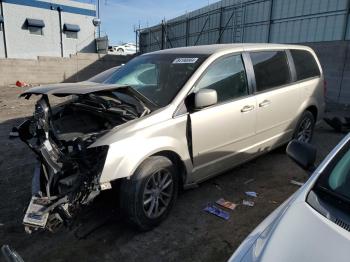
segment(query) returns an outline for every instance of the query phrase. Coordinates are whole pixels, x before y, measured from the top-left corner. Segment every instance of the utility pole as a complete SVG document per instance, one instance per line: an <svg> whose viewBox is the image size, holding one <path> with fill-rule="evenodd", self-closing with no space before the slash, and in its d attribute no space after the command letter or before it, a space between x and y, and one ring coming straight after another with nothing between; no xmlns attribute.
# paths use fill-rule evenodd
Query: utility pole
<svg viewBox="0 0 350 262"><path fill-rule="evenodd" d="M64 53L63 40L63 30L62 25L63 27L62 22L62 7L59 6L58 8L57 6L57 10L59 15L59 19L60 33L60 45L61 57L64 57Z"/></svg>
<svg viewBox="0 0 350 262"><path fill-rule="evenodd" d="M5 58L8 58L7 47L6 39L5 28L5 22L3 19L2 23L2 25L0 22L0 27L2 26L3 39L4 51ZM4 1L0 0L0 12L1 10L0 15L3 17L1 18L5 19L4 16L3 6L3 2Z"/></svg>
<svg viewBox="0 0 350 262"><path fill-rule="evenodd" d="M100 0L97 0L97 17L100 21ZM100 23L98 26L98 36L100 39L101 35L101 32Z"/></svg>

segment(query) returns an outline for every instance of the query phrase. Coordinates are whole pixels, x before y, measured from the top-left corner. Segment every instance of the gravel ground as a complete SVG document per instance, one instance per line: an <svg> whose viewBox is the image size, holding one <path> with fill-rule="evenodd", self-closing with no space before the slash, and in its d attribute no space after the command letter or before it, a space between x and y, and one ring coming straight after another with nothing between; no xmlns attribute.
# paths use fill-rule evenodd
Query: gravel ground
<svg viewBox="0 0 350 262"><path fill-rule="evenodd" d="M55 234L47 232L37 232L30 235L25 233L21 222L28 203L30 199L31 177L33 171L35 159L30 150L19 140L8 140L8 134L10 130L33 111L34 102L17 98L24 88L12 87L2 87L0 97L0 194L1 198L0 209L0 245L8 244L21 254L25 261L189 261L226 261L245 237L272 211L299 188L289 183L292 178L302 182L307 179L307 174L298 167L280 150L276 150L215 178L200 184L199 188L182 192L168 219L157 228L149 232L141 233L128 226L121 218L118 209L113 203L117 196L114 191L107 192L98 197L95 202L84 211L77 223L71 230L63 229ZM206 213L202 210L206 205L222 197L239 204L245 198L244 192L249 190L258 192L254 207L238 206L231 214L230 220L226 221ZM314 142L318 149L318 162L344 137L336 133L322 123L315 131ZM252 183L244 184L248 179L254 179Z"/></svg>

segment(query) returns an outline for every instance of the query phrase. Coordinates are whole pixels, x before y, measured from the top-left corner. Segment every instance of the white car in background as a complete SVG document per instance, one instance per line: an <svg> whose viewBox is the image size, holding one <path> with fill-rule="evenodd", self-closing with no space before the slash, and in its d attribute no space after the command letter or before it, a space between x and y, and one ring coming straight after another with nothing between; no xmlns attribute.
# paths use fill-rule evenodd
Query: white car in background
<svg viewBox="0 0 350 262"><path fill-rule="evenodd" d="M328 262L332 261L345 262L350 262L350 133L332 151L313 173L309 180L295 193L262 222L242 243L229 260L229 262L281 261L286 262ZM299 165L309 171L314 169L313 163L316 157L316 149L309 144L294 140L287 146L287 154Z"/></svg>
<svg viewBox="0 0 350 262"><path fill-rule="evenodd" d="M137 50L136 44L132 43L127 43L117 46L113 46L109 48L109 54L124 55L128 55L135 54Z"/></svg>

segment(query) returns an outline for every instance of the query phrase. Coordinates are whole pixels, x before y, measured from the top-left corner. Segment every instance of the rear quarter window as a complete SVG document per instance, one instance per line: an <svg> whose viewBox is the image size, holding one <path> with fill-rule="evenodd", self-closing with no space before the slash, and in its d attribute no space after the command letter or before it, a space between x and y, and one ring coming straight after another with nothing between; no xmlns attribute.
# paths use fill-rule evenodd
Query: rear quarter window
<svg viewBox="0 0 350 262"><path fill-rule="evenodd" d="M287 58L285 51L262 51L260 52L254 52L250 53L251 58L254 70L256 82L256 87L258 92L264 91L273 88L290 83L291 81L291 76Z"/></svg>
<svg viewBox="0 0 350 262"><path fill-rule="evenodd" d="M314 57L310 52L303 50L290 50L294 63L296 71L297 79L297 80L301 80L313 77L319 77L320 75L320 71L317 62L316 62Z"/></svg>

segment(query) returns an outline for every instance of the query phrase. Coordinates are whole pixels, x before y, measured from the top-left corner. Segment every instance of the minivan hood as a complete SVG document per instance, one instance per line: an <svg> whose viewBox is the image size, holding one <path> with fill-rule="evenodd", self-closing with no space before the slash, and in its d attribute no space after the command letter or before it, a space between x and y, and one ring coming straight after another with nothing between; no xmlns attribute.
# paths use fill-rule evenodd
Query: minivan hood
<svg viewBox="0 0 350 262"><path fill-rule="evenodd" d="M244 262L263 261L284 261L288 262L301 261L313 261L317 262L340 261L349 261L349 257L350 233L333 223L313 209L305 202L296 202L290 206L281 219L276 221L263 232L250 249L240 261Z"/></svg>
<svg viewBox="0 0 350 262"><path fill-rule="evenodd" d="M19 97L24 97L28 99L33 95L51 95L64 97L70 95L83 95L101 92L112 91L119 89L123 89L128 93L144 103L152 111L159 107L153 103L153 102L136 90L132 88L128 85L108 84L97 83L93 82L83 81L85 82L69 83L64 83L43 85L31 88L23 92Z"/></svg>
<svg viewBox="0 0 350 262"><path fill-rule="evenodd" d="M89 82L79 82L77 83L67 83L53 84L43 85L31 88L22 93L20 96L25 96L34 94L37 95L41 94L50 95L55 95L62 96L67 95L82 94L86 94L105 91L111 91L120 88L126 88L126 85L106 84L97 83Z"/></svg>

